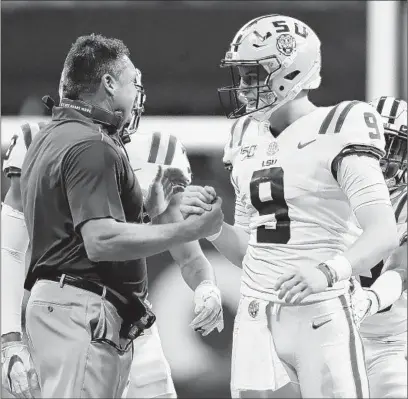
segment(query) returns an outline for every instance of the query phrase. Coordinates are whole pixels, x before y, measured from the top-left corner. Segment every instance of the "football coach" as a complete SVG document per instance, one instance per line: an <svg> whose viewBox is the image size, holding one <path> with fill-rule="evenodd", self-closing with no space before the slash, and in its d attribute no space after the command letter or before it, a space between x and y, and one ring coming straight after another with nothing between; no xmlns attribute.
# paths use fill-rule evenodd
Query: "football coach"
<svg viewBox="0 0 408 399"><path fill-rule="evenodd" d="M113 398L121 396L127 380L131 363L132 341L154 322L155 318L145 302L147 275L145 257L165 251L173 246L208 236L219 230L223 218L219 198L213 205L212 210L177 223L165 224L143 224L143 215L146 210L152 220L160 204L143 204L142 192L122 146L119 133L135 109L141 109L144 94L140 71L131 63L129 51L122 41L93 34L77 38L66 58L61 80L62 94L59 105L52 108L52 121L34 137L24 160L21 177L21 191L24 215L30 240L29 265L24 287L31 292L26 311L26 329L29 348L44 398ZM155 181L153 200L158 202L165 196L169 181L160 176Z"/></svg>

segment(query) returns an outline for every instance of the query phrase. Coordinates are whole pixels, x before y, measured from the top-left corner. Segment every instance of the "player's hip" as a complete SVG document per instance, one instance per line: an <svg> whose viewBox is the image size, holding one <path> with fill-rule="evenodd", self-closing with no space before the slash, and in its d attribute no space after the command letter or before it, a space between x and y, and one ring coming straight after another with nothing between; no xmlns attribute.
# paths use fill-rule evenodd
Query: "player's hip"
<svg viewBox="0 0 408 399"><path fill-rule="evenodd" d="M262 300L284 305L287 305L283 299L278 298L278 292L273 289L277 280L281 274L279 273L272 273L270 270L265 273L259 273L249 269L245 264L241 280L241 294L247 296L257 298ZM322 302L343 296L348 295L349 289L349 281L343 281L336 284L331 288L327 288L324 292L310 295L303 300L300 306Z"/></svg>

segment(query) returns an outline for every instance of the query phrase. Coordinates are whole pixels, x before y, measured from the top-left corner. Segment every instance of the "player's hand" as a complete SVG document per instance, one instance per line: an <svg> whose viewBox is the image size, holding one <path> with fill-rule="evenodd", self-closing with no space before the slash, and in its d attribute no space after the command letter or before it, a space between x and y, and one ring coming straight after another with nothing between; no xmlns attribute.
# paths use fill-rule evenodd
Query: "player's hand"
<svg viewBox="0 0 408 399"><path fill-rule="evenodd" d="M191 215L195 214L199 215L205 212L211 210L211 204L216 197L216 193L213 187L209 186L201 187L203 186L188 186L183 193L182 202L181 200L180 209L184 219Z"/></svg>
<svg viewBox="0 0 408 399"><path fill-rule="evenodd" d="M163 170L162 166L158 164L158 171L149 188L145 201L145 206L150 218L156 217L166 210L173 195L178 192L183 191L188 183L188 179L179 168L167 168Z"/></svg>
<svg viewBox="0 0 408 399"><path fill-rule="evenodd" d="M352 278L351 304L353 312L354 321L358 327L367 317L377 313L379 306L378 302L374 294L372 294L369 290L363 289L359 282L354 278Z"/></svg>
<svg viewBox="0 0 408 399"><path fill-rule="evenodd" d="M221 208L222 200L220 197L216 197L212 204L212 207L210 211L207 211L200 215L191 215L187 220L192 222L194 225L199 238L204 238L213 235L217 233L221 230L224 218L224 215Z"/></svg>
<svg viewBox="0 0 408 399"><path fill-rule="evenodd" d="M274 288L278 293L278 299L284 299L286 303L298 304L309 295L322 292L328 287L328 282L324 273L316 268L308 267L310 268L301 269L296 271L283 274L277 281Z"/></svg>
<svg viewBox="0 0 408 399"><path fill-rule="evenodd" d="M223 312L220 291L212 281L207 280L200 283L200 284L196 289L194 294L195 312L196 316L190 325L194 330L199 332L204 336L210 334L216 327L219 333L224 329Z"/></svg>
<svg viewBox="0 0 408 399"><path fill-rule="evenodd" d="M41 394L38 377L33 365L33 363L27 347L22 341L12 341L10 342L2 343L1 355L2 373L2 387L17 398L40 398Z"/></svg>

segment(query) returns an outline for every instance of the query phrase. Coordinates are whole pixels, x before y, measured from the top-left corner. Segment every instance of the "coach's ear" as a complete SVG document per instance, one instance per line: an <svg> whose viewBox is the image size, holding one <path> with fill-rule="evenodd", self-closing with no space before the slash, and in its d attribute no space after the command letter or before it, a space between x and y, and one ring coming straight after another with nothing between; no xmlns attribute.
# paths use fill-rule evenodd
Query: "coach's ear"
<svg viewBox="0 0 408 399"><path fill-rule="evenodd" d="M101 82L101 84L106 92L111 96L113 96L117 88L118 82L112 75L108 74L104 74L102 77Z"/></svg>

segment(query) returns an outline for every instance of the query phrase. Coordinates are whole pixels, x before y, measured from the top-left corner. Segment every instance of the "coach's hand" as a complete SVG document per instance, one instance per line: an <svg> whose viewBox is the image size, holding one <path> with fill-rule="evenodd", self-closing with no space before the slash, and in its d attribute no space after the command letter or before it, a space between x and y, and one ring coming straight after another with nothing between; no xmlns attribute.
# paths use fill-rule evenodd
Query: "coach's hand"
<svg viewBox="0 0 408 399"><path fill-rule="evenodd" d="M324 273L316 268L309 267L292 272L286 273L279 277L274 288L278 293L278 299L284 299L286 303L298 304L309 295L322 292L328 287L328 282Z"/></svg>
<svg viewBox="0 0 408 399"><path fill-rule="evenodd" d="M188 183L188 179L179 168L167 168L163 170L162 166L158 164L158 171L149 188L145 201L145 207L150 218L155 218L166 210L173 195L184 190Z"/></svg>
<svg viewBox="0 0 408 399"><path fill-rule="evenodd" d="M216 193L213 187L209 186L201 187L203 186L193 186L191 185L185 188L180 206L181 212L184 218L194 214L199 215L205 212L211 210L211 204L216 197Z"/></svg>
<svg viewBox="0 0 408 399"><path fill-rule="evenodd" d="M22 341L16 341L4 342L2 336L1 362L2 366L2 385L4 389L13 395L18 398L40 398L41 394L38 377L33 365L33 363L27 347Z"/></svg>
<svg viewBox="0 0 408 399"><path fill-rule="evenodd" d="M196 226L195 230L199 238L204 238L213 235L217 233L221 230L224 218L224 216L221 208L222 200L219 196L213 201L212 206L210 211L206 211L200 215L191 215L187 220L192 222Z"/></svg>
<svg viewBox="0 0 408 399"><path fill-rule="evenodd" d="M220 290L218 288L211 280L206 280L201 282L195 291L194 296L195 308L194 310L197 315L190 325L194 330L199 332L204 336L206 336L212 332L216 327L219 333L223 330L224 326L223 313Z"/></svg>

